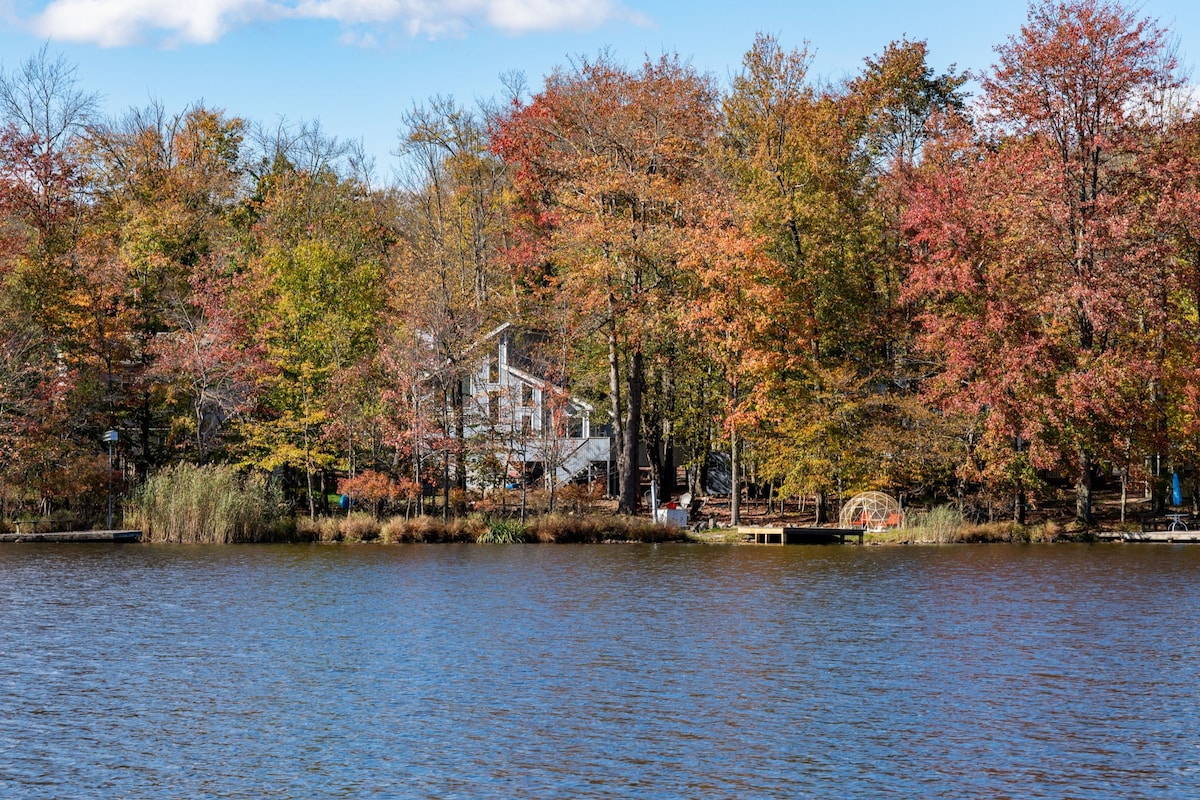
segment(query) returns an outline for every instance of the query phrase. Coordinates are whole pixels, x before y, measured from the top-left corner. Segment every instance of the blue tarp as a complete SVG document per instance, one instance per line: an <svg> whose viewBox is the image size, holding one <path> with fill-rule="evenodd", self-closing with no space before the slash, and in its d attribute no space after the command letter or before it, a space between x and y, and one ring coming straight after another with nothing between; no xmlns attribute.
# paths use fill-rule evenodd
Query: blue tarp
<svg viewBox="0 0 1200 800"><path fill-rule="evenodd" d="M1182 504L1182 497L1181 484L1179 476L1177 473L1172 473L1172 505L1178 506Z"/></svg>

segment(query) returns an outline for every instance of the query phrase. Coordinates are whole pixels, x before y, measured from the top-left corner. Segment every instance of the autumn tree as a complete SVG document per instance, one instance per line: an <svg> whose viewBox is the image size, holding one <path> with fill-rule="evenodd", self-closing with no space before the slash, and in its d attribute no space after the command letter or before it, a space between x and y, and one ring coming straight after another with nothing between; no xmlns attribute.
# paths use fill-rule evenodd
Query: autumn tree
<svg viewBox="0 0 1200 800"><path fill-rule="evenodd" d="M46 48L14 69L0 72L0 326L3 332L3 408L0 412L0 479L42 498L62 497L68 486L82 493L83 487L70 476L92 475L99 427L88 411L92 408L91 377L82 367L86 347L75 310L79 296L81 270L76 257L81 227L87 212L79 146L85 126L95 107L95 98L79 89L74 67L60 57L54 59Z"/></svg>
<svg viewBox="0 0 1200 800"><path fill-rule="evenodd" d="M1128 419L1150 419L1155 370L1147 335L1163 326L1153 295L1161 289L1158 262L1141 215L1147 163L1156 98L1179 83L1160 28L1116 4L1095 0L1034 4L1020 33L997 48L998 62L983 79L978 130L961 120L949 120L938 144L929 150L909 218L918 255L909 286L910 295L925 302L925 345L944 362L935 389L944 406L981 414L990 462L1028 459L1036 468L1069 467L1076 476L1076 515L1083 524L1092 522L1092 479L1101 459L1122 460Z"/></svg>
<svg viewBox="0 0 1200 800"><path fill-rule="evenodd" d="M401 134L403 182L399 192L397 226L404 245L399 257L403 265L392 277L388 297L393 311L383 333L393 348L395 364L423 377L424 389L419 398L409 393L408 420L417 427L404 436L429 458L436 453L442 464L443 508L448 508L451 487L465 489L471 460L467 445L463 382L476 367L479 353L472 351L486 332L518 315L502 258L508 224L509 185L506 166L488 147L488 108L464 108L449 98L437 97L408 111Z"/></svg>
<svg viewBox="0 0 1200 800"><path fill-rule="evenodd" d="M897 179L919 159L924 143L924 124L933 112L957 105L961 78L951 72L938 76L927 64L924 43L903 41L891 44L879 59L868 59L863 73L843 85L818 86L808 77L809 55L805 49L786 51L774 37L759 35L724 101L726 123L720 158L733 187L746 235L756 246L739 267L709 271L723 331L737 325L733 374L744 388L734 401L729 420L747 431L768 479L781 481L788 491L816 493L818 520L822 518L825 494L843 487L863 487L861 476L883 474L877 462L887 451L862 447L870 432L858 422L846 429L852 408L896 411L892 424L903 427L909 403L878 401L870 395L912 393L915 375L907 358L907 322L897 300L907 254L898 239ZM841 418L838 437L828 437L831 413Z"/></svg>
<svg viewBox="0 0 1200 800"><path fill-rule="evenodd" d="M202 336L190 344L196 356L209 333L199 333L200 308L223 296L215 287L229 279L232 248L231 218L241 185L243 121L200 106L172 114L156 103L90 130L85 151L89 158L89 183L96 199L87 231L87 244L80 256L86 263L88 327L107 388L109 424L127 429L139 473L166 460L176 444L196 444L203 460L216 431L204 436L192 423L204 428L218 418L197 410L211 406L212 394L202 399L193 392L208 381L195 373L199 363L176 345L190 336ZM212 340L213 350L229 355L220 341ZM163 437L154 432L166 429L176 432Z"/></svg>
<svg viewBox="0 0 1200 800"><path fill-rule="evenodd" d="M606 341L609 400L618 440L619 508L624 513L634 513L638 503L638 456L643 430L643 403L651 345L665 330L666 310L689 292L689 276L678 268L688 229L698 224L711 176L703 157L717 130L716 97L710 81L671 55L630 70L604 54L593 60L582 59L548 77L543 88L528 104L516 104L499 127L495 148L516 169L515 181L525 201L525 223L538 234L520 266L537 274L546 290L571 296L575 310Z"/></svg>
<svg viewBox="0 0 1200 800"><path fill-rule="evenodd" d="M251 160L254 185L237 218L241 280L231 300L245 310L252 342L262 349L264 366L258 412L238 425L240 459L247 464L300 477L310 516L315 514L332 487L331 469L348 466L355 437L342 425L330 426L343 404L333 390L344 372L359 372L377 353L376 331L394 238L387 196L362 183L346 160L349 152L334 141L310 141L272 140Z"/></svg>
<svg viewBox="0 0 1200 800"><path fill-rule="evenodd" d="M1153 203L1152 227L1158 267L1155 304L1163 324L1150 341L1157 370L1156 383L1152 384L1153 416L1141 422L1145 431L1140 443L1148 460L1156 467L1200 464L1200 342L1197 332L1200 328L1200 120L1195 109L1175 98L1165 98L1163 119L1159 127L1161 144L1146 171L1157 191L1149 200ZM1165 501L1165 484L1157 481L1153 498L1159 510ZM1128 470L1133 476L1143 472L1132 459ZM1154 469L1149 469L1146 478L1155 481Z"/></svg>

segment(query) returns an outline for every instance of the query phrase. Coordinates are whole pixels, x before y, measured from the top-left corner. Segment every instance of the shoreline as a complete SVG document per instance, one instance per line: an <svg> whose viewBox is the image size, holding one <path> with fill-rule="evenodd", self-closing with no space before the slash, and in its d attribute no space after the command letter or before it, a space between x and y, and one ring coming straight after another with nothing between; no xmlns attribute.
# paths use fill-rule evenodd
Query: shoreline
<svg viewBox="0 0 1200 800"><path fill-rule="evenodd" d="M584 539L516 538L502 541L489 541L481 538L451 537L389 539L384 537L286 538L182 541L160 538L156 539L139 530L53 531L14 533L0 533L0 544L89 543L170 545L259 544L302 545L364 545L387 546L410 544L580 544L603 545L636 544L668 544L718 546L781 547L829 546L862 547L891 547L996 544L1200 544L1200 530L1156 531L1147 532L1133 531L1097 530L1073 534L1059 533L1049 537L1029 530L1014 536L998 536L967 528L944 537L908 535L905 529L877 532L864 532L862 541L756 541L747 539L747 534L735 528L717 528L693 531L661 526L653 535L621 538L600 535Z"/></svg>

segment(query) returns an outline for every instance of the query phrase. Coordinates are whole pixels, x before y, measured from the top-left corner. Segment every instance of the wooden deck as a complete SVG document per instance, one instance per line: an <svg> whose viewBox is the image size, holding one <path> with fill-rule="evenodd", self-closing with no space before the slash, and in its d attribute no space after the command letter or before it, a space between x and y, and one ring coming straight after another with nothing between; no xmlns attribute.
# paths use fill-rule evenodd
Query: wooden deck
<svg viewBox="0 0 1200 800"><path fill-rule="evenodd" d="M0 543L69 542L106 542L117 543L138 542L141 538L141 530L100 530L98 531L60 531L40 532L24 531L16 533L0 533Z"/></svg>
<svg viewBox="0 0 1200 800"><path fill-rule="evenodd" d="M767 527L739 526L738 531L741 541L753 544L845 544L848 538L857 538L857 544L863 544L864 529L856 528L809 527L786 526L782 527Z"/></svg>
<svg viewBox="0 0 1200 800"><path fill-rule="evenodd" d="M1104 541L1162 543L1200 543L1200 530L1179 529L1173 530L1106 532L1100 534L1096 537Z"/></svg>

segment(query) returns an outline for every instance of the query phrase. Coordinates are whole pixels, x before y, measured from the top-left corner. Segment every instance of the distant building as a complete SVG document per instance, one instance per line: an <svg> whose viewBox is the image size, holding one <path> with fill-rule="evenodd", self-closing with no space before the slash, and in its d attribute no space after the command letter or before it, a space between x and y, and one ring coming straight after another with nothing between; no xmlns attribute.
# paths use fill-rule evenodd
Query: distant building
<svg viewBox="0 0 1200 800"><path fill-rule="evenodd" d="M560 382L551 377L554 373L544 358L546 338L506 322L480 339L468 353L473 369L463 379L464 434L474 454L474 466L467 480L475 487L528 484L552 480L556 483L608 481L614 456L610 425L598 422L595 407L570 393Z"/></svg>

